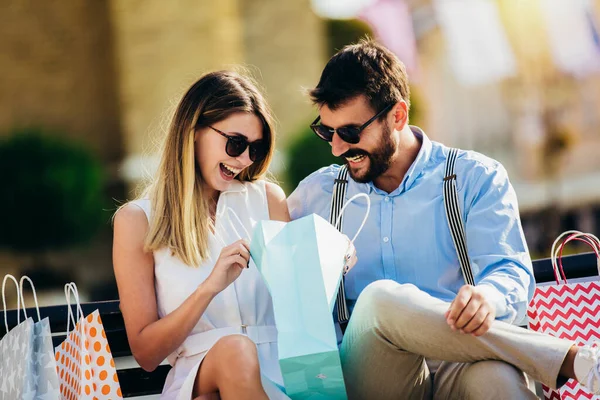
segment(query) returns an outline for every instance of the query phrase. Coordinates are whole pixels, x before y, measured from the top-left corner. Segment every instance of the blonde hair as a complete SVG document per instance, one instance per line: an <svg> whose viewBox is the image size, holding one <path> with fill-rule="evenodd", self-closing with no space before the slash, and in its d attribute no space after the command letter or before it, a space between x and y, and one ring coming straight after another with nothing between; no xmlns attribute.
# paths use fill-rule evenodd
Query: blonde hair
<svg viewBox="0 0 600 400"><path fill-rule="evenodd" d="M255 85L250 79L232 71L215 71L202 76L186 93L178 105L168 130L157 175L144 192L144 196L150 197L152 211L148 234L145 241L145 251L155 251L166 247L188 266L197 266L208 257L208 244L209 232L214 228L209 213L210 202L203 194L203 181L196 163L194 137L197 130L220 121L235 113L243 112L255 114L261 121L263 128L263 140L268 146L266 156L241 172L236 178L241 181L253 181L262 177L266 174L274 152L275 138L270 110L264 98Z"/></svg>

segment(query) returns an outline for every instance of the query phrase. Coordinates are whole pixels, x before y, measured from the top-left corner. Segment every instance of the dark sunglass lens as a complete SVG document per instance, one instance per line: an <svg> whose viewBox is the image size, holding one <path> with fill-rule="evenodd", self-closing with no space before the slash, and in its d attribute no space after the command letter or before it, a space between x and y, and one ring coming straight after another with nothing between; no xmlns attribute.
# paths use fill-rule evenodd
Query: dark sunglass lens
<svg viewBox="0 0 600 400"><path fill-rule="evenodd" d="M354 144L358 143L360 140L360 129L356 127L341 127L337 129L337 132L341 139L349 143Z"/></svg>
<svg viewBox="0 0 600 400"><path fill-rule="evenodd" d="M266 146L262 143L257 143L249 146L251 148L249 149L250 155L250 159L254 162L262 160L266 155L267 150Z"/></svg>
<svg viewBox="0 0 600 400"><path fill-rule="evenodd" d="M237 157L241 155L246 149L247 145L247 141L234 138L229 138L227 142L226 149L227 154L232 157Z"/></svg>
<svg viewBox="0 0 600 400"><path fill-rule="evenodd" d="M317 126L313 126L313 131L322 139L329 142L332 140L333 134L332 130L329 128L322 125L315 125Z"/></svg>

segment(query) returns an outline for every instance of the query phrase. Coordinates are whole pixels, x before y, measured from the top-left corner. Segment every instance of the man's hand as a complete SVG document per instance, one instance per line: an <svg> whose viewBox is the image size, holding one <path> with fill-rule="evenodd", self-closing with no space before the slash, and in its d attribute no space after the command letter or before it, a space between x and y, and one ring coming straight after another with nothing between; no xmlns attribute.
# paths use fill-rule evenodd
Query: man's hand
<svg viewBox="0 0 600 400"><path fill-rule="evenodd" d="M467 334L472 334L475 336L480 336L487 332L490 328L492 323L495 319L495 309L493 305L487 301L481 289L475 286L468 285L464 285L459 291L455 299L454 299L445 315L447 322L452 329Z"/></svg>

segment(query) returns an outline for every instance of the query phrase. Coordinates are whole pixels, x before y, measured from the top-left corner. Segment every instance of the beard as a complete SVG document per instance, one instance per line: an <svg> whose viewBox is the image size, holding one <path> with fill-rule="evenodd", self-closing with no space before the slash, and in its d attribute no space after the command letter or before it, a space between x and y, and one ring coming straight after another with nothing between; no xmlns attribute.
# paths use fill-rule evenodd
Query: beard
<svg viewBox="0 0 600 400"><path fill-rule="evenodd" d="M348 166L349 173L353 180L360 183L367 183L373 181L388 170L391 164L396 148L391 136L391 129L386 121L383 127L383 131L380 146L370 153L360 149L352 149L342 155ZM349 164L345 157L353 157L363 155L369 159L368 167L363 173L362 171L353 169Z"/></svg>

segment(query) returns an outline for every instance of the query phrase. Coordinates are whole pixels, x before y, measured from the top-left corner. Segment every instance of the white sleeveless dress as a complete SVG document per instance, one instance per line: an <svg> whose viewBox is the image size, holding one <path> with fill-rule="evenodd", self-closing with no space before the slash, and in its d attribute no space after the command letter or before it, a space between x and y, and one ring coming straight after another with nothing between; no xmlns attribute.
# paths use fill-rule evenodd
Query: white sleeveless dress
<svg viewBox="0 0 600 400"><path fill-rule="evenodd" d="M213 345L222 337L233 334L244 334L257 344L258 353L264 387L270 399L289 399L282 390L283 382L278 361L277 336L271 298L267 288L255 265L252 261L249 268L243 271L238 279L213 299L197 324L181 346L167 358L172 368L167 377L161 399L192 399L193 385L201 362ZM264 180L251 183L234 180L227 191L220 193L216 211L215 234L210 234L209 247L210 258L197 267L187 266L165 248L154 252L155 286L159 319L178 308L210 274L223 246L223 242L228 245L239 239L238 234L249 240L235 217L228 217L228 208L233 209L248 233L252 234L252 228L259 220L269 220L269 213ZM131 202L142 209L150 221L152 215L151 204L148 198Z"/></svg>

